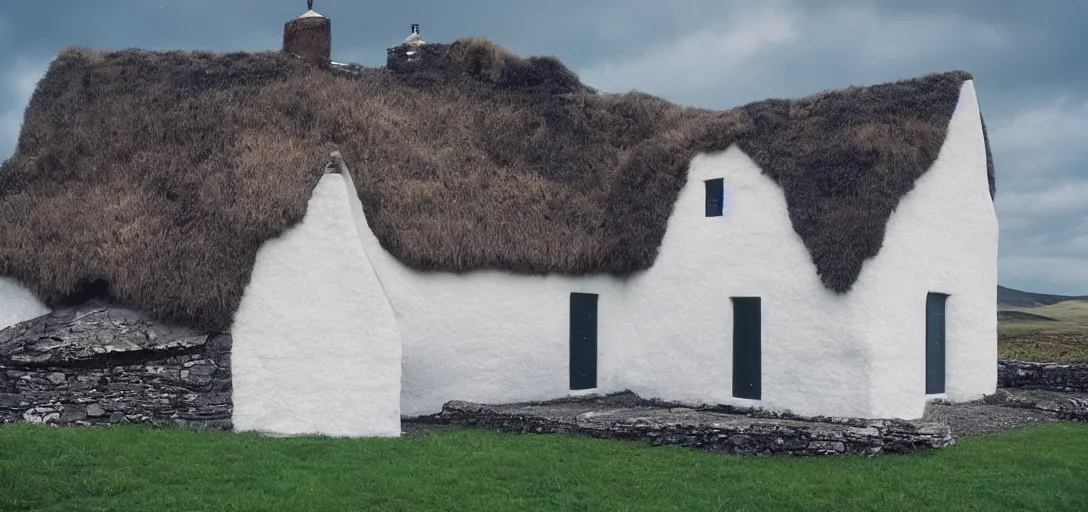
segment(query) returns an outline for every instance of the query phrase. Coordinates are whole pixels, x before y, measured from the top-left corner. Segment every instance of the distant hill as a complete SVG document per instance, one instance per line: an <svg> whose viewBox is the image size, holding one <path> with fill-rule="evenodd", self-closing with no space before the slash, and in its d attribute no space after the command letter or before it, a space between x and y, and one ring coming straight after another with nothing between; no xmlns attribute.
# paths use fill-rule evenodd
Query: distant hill
<svg viewBox="0 0 1088 512"><path fill-rule="evenodd" d="M1037 322L1041 321L1048 322L1056 322L1059 320L1047 316L1030 313L1022 311L1010 310L998 310L998 323L1015 322L1025 322L1023 321Z"/></svg>
<svg viewBox="0 0 1088 512"><path fill-rule="evenodd" d="M1045 294L1026 292L1005 287L999 285L997 288L997 300L998 306L1015 307L1030 307L1051 305L1065 301L1074 300L1079 300L1088 301L1088 296L1070 296Z"/></svg>

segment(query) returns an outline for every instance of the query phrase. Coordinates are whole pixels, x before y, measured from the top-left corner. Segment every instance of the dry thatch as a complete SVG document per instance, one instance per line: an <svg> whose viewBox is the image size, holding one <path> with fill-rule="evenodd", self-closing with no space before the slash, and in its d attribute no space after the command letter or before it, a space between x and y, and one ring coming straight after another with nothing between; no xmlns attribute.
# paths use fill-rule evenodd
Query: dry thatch
<svg viewBox="0 0 1088 512"><path fill-rule="evenodd" d="M879 251L890 212L936 158L967 73L953 72L879 86L827 92L796 100L767 100L724 112L685 108L645 94L598 95L554 58L520 59L484 40L462 40L449 45L427 45L420 59L391 63L390 68L321 69L279 52L226 54L68 49L59 54L31 99L16 152L0 169L0 271L25 283L53 306L104 293L159 318L211 329L227 328L248 280L258 246L300 220L330 150L339 149L349 163L371 226L386 249L414 269L455 271L495 267L523 273L628 273L651 267L692 156L737 144L784 190L794 228L806 244L828 289L847 292L865 260Z"/></svg>
<svg viewBox="0 0 1088 512"><path fill-rule="evenodd" d="M328 65L331 58L331 19L324 17L299 17L285 23L282 50L323 66Z"/></svg>

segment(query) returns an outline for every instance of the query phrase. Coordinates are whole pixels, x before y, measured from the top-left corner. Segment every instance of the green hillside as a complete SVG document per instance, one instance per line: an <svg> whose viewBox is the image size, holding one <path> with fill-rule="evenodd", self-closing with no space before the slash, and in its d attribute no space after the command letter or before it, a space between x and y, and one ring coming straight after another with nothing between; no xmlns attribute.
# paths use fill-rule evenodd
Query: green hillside
<svg viewBox="0 0 1088 512"><path fill-rule="evenodd" d="M1034 293L1014 289L1005 287L999 285L997 288L998 306L1017 307L1023 307L1044 306L1070 300L1075 300L1088 301L1088 296L1070 296Z"/></svg>
<svg viewBox="0 0 1088 512"><path fill-rule="evenodd" d="M999 353L1001 357L1039 361L1062 362L1082 360L1088 361L1088 296L1062 296L1025 292L998 286L998 317Z"/></svg>

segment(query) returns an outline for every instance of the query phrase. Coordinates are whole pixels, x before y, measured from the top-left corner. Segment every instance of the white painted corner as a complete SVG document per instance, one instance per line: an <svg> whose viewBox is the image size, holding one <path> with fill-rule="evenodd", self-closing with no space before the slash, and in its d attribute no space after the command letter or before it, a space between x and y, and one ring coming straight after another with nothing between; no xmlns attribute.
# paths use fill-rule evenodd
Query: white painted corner
<svg viewBox="0 0 1088 512"><path fill-rule="evenodd" d="M24 321L48 314L50 311L34 293L13 278L0 277L0 330Z"/></svg>
<svg viewBox="0 0 1088 512"><path fill-rule="evenodd" d="M335 436L400 436L401 340L393 313L360 242L352 215L359 197L340 174L326 174L315 189L303 221L277 238L266 242L258 252L253 272L234 321L232 358L234 426L239 431L253 430L277 434L319 434Z"/></svg>

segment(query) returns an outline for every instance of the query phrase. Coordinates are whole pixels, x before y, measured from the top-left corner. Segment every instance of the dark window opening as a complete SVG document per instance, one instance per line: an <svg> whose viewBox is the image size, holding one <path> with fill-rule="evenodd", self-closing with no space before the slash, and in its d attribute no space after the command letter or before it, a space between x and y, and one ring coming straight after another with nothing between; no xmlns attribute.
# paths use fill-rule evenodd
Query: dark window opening
<svg viewBox="0 0 1088 512"><path fill-rule="evenodd" d="M706 217L723 216L724 186L724 181L722 178L705 180L706 196L705 211Z"/></svg>
<svg viewBox="0 0 1088 512"><path fill-rule="evenodd" d="M582 390L597 388L597 306L598 298L597 294L571 293L570 300L570 372L569 377L571 390Z"/></svg>
<svg viewBox="0 0 1088 512"><path fill-rule="evenodd" d="M945 392L946 369L946 305L948 294L932 293L927 294L926 309L926 349L925 353L926 371L925 386L926 394L937 394Z"/></svg>
<svg viewBox="0 0 1088 512"><path fill-rule="evenodd" d="M732 395L737 398L761 399L761 297L733 297L732 301L733 305L733 372Z"/></svg>
<svg viewBox="0 0 1088 512"><path fill-rule="evenodd" d="M79 306L94 301L109 303L112 302L109 282L103 279L98 279L93 281L84 283L76 290L71 294L65 297L58 306L62 307Z"/></svg>

